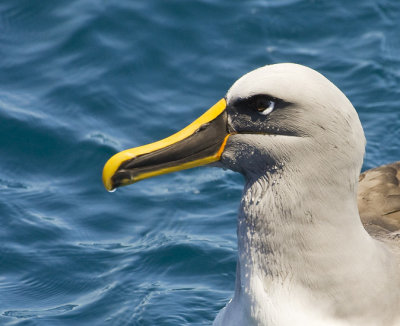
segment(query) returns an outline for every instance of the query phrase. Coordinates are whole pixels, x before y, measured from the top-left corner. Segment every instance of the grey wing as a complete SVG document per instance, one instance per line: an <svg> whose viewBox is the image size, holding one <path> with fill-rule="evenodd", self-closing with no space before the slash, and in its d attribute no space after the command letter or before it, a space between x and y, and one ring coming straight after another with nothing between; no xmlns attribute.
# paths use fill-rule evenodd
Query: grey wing
<svg viewBox="0 0 400 326"><path fill-rule="evenodd" d="M394 240L400 237L400 161L398 162L382 166L363 172L360 176L358 190L358 205L360 216L366 230L373 236L379 238L390 238Z"/></svg>

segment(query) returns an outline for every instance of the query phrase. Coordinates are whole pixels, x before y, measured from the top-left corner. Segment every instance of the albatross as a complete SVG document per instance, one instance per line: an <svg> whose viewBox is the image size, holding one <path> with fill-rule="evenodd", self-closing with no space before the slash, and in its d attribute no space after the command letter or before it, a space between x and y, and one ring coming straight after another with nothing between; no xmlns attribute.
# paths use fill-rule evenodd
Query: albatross
<svg viewBox="0 0 400 326"><path fill-rule="evenodd" d="M110 190L158 175L208 164L233 170L244 175L245 183L239 210L237 227L238 254L234 297L218 314L213 325L218 326L289 326L400 326L400 162L376 168L360 174L366 143L363 129L355 109L345 95L323 75L310 68L295 64L286 63L264 66L248 73L235 82L224 97L190 125L170 137L150 144L120 152L109 159L103 170L103 181L106 189Z"/></svg>

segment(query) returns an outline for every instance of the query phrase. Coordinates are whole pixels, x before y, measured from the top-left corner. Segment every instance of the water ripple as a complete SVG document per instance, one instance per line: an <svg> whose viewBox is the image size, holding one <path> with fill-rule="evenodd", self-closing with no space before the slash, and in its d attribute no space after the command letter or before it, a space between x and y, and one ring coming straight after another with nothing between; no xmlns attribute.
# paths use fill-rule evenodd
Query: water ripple
<svg viewBox="0 0 400 326"><path fill-rule="evenodd" d="M31 318L54 316L63 314L72 310L77 307L77 305L67 304L69 305L65 305L57 307L44 310L23 310L7 311L3 313L4 316L18 318Z"/></svg>

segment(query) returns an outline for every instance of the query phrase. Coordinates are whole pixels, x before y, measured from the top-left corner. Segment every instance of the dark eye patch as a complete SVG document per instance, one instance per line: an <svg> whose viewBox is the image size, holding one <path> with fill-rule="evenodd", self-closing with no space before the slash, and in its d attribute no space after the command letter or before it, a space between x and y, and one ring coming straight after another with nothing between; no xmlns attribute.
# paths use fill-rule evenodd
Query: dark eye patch
<svg viewBox="0 0 400 326"><path fill-rule="evenodd" d="M244 112L246 111L255 112L259 111L260 108L265 108L269 107L271 100L275 103L274 109L284 108L292 103L286 102L284 100L268 95L264 94L255 95L247 98L239 98L232 103L232 107L239 111Z"/></svg>
<svg viewBox="0 0 400 326"><path fill-rule="evenodd" d="M230 133L249 134L269 134L295 136L301 136L296 126L293 125L288 117L292 116L286 108L295 107L293 103L265 94L259 94L245 98L239 98L230 102L226 111L228 115L228 129ZM267 109L271 104L272 100L274 103L273 110L266 114L262 114L263 111L259 110L263 108Z"/></svg>

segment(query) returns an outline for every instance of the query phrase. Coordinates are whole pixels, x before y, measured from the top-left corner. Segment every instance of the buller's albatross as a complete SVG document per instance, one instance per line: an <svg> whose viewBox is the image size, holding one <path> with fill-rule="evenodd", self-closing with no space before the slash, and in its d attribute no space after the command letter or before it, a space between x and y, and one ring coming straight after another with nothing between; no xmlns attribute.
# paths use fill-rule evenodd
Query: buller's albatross
<svg viewBox="0 0 400 326"><path fill-rule="evenodd" d="M245 75L235 82L226 95L203 115L181 131L161 141L121 152L112 157L104 166L103 181L108 190L157 175L211 163L243 174L246 180L238 216L238 257L234 297L216 317L213 325L240 326L260 325L275 326L293 325L354 326L389 326L400 325L400 163L379 167L360 174L365 147L365 137L356 111L344 94L321 74L309 68L294 64L276 64L257 69Z"/></svg>

